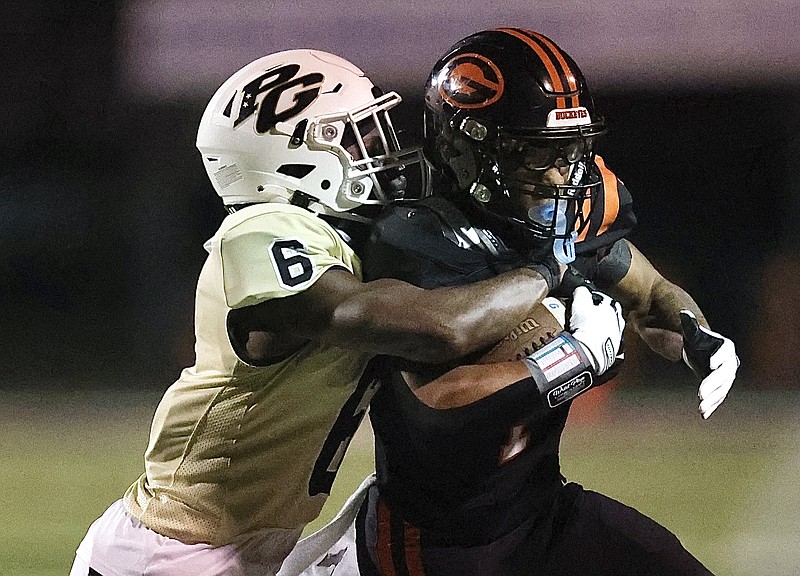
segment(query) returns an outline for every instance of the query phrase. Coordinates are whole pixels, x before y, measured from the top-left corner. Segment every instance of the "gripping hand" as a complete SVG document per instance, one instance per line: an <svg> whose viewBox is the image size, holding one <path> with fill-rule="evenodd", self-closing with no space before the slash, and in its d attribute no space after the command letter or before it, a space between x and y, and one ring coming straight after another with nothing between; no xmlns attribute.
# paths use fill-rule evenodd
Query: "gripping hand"
<svg viewBox="0 0 800 576"><path fill-rule="evenodd" d="M682 356L684 361L701 380L698 392L699 410L703 418L707 419L724 400L733 384L739 364L733 341L700 325L692 312L688 310L680 310L680 317L683 336L683 347Z"/></svg>
<svg viewBox="0 0 800 576"><path fill-rule="evenodd" d="M623 358L621 350L624 325L620 305L604 294L591 290L584 285L574 290L568 328L523 359L526 364L544 402L547 407L555 408L573 399L595 386L605 383L616 375Z"/></svg>
<svg viewBox="0 0 800 576"><path fill-rule="evenodd" d="M592 291L598 290L593 283L570 265L566 269L562 277L559 285L550 292L550 295L559 298L567 299L572 297L575 289L580 286L585 286Z"/></svg>
<svg viewBox="0 0 800 576"><path fill-rule="evenodd" d="M601 292L597 291L591 291L585 286L580 286L574 290L569 323L569 330L575 339L580 342L590 359L596 374L600 375L607 371L616 361L625 357L622 351L623 333L625 325L620 304Z"/></svg>

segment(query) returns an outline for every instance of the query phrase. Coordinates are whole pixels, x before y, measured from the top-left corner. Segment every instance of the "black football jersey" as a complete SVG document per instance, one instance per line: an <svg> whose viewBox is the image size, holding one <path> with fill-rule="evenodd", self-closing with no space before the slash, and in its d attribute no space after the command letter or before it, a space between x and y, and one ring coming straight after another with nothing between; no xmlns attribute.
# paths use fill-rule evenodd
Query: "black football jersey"
<svg viewBox="0 0 800 576"><path fill-rule="evenodd" d="M379 489L394 513L418 528L424 545L478 544L489 542L510 531L524 519L546 513L562 483L559 464L559 441L568 415L569 403L552 410L542 407L536 387L518 383L471 404L445 410L432 409L419 400L405 381L403 371L426 371L434 375L450 368L413 365L399 359L381 358L381 385L370 406L370 417L376 437L376 461ZM471 227L462 213L442 198L432 197L421 201L392 204L375 223L362 257L365 280L389 277L401 279L425 288L463 284L487 278L520 264L522 256L506 246L489 231ZM598 203L576 246L576 267L591 280L598 273L598 263L635 224L630 196L622 184L599 163L604 176L610 175L599 192Z"/></svg>

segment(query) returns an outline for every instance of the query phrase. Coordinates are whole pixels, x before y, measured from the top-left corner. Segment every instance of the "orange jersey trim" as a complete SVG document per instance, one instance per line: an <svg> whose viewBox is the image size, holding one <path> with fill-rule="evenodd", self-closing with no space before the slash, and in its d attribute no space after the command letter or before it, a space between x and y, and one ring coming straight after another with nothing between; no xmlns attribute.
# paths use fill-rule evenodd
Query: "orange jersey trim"
<svg viewBox="0 0 800 576"><path fill-rule="evenodd" d="M584 218L586 214L590 214L591 208L591 199L585 199L581 207L580 215ZM591 226L591 221L585 225L583 229L576 239L576 242L581 242L585 240L588 234L589 230ZM576 228L578 225L580 221L576 221Z"/></svg>
<svg viewBox="0 0 800 576"><path fill-rule="evenodd" d="M391 513L388 507L383 501L379 501L377 508L377 535L376 550L379 565L381 572L384 576L396 576L392 554L391 527Z"/></svg>
<svg viewBox="0 0 800 576"><path fill-rule="evenodd" d="M379 500L377 508L377 535L376 550L380 571L383 576L398 576L398 571L395 564L393 547L402 545L405 565L399 567L401 573L405 573L409 576L425 576L422 560L420 530L414 526L403 520L403 529L402 542L394 542L392 536L392 511L383 500Z"/></svg>
<svg viewBox="0 0 800 576"><path fill-rule="evenodd" d="M604 214L603 221L597 233L598 236L606 231L615 221L619 213L619 193L616 175L611 170L607 168L602 157L596 156L596 163L600 169L603 180L604 190Z"/></svg>
<svg viewBox="0 0 800 576"><path fill-rule="evenodd" d="M604 160L599 156L595 156L595 162L600 171L603 183L603 195L604 199L603 210L603 221L594 236L599 236L611 227L619 213L619 203L620 203L617 179L616 175L606 166ZM591 223L589 223L580 234L576 241L580 242L585 240L591 227ZM582 209L583 214L588 213L590 208L590 202L587 198L584 202Z"/></svg>
<svg viewBox="0 0 800 576"><path fill-rule="evenodd" d="M422 562L420 535L419 529L404 521L404 542L406 566L409 576L425 576L425 573Z"/></svg>

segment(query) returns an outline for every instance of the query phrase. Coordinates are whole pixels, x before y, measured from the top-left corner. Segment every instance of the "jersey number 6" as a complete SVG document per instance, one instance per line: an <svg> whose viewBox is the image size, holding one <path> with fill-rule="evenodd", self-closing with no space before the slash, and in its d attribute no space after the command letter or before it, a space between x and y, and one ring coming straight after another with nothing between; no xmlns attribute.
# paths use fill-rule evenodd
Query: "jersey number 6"
<svg viewBox="0 0 800 576"><path fill-rule="evenodd" d="M270 245L271 259L278 276L280 284L286 288L293 289L311 279L313 275L314 265L310 258L301 253L306 248L298 239L277 239Z"/></svg>

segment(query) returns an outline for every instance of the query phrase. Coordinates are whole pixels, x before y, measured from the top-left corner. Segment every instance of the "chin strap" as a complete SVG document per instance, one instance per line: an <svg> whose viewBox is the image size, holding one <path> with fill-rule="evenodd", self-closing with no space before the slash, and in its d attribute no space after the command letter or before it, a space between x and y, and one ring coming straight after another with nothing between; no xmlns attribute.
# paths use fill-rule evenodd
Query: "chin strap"
<svg viewBox="0 0 800 576"><path fill-rule="evenodd" d="M567 221L566 215L562 210L558 210L556 218L555 234L559 236L554 239L553 246L553 252L557 261L563 264L569 264L573 262L576 256L575 249L575 244L577 237L577 233L573 230L567 238L561 237L566 235Z"/></svg>
<svg viewBox="0 0 800 576"><path fill-rule="evenodd" d="M566 264L571 264L576 258L575 245L577 237L577 232L573 231L567 236L567 219L565 211L561 207L561 202L559 202L556 213L556 220L554 230L556 237L553 243L553 252L554 256L559 263Z"/></svg>
<svg viewBox="0 0 800 576"><path fill-rule="evenodd" d="M299 190L295 190L290 200L290 204L306 209L308 209L309 205L313 202L318 202L318 199Z"/></svg>
<svg viewBox="0 0 800 576"><path fill-rule="evenodd" d="M575 242L577 237L577 233L573 231L568 239L559 238L555 239L553 245L553 250L554 256L559 263L566 264L572 263L576 259L575 246Z"/></svg>
<svg viewBox="0 0 800 576"><path fill-rule="evenodd" d="M553 247L554 255L557 261L563 264L571 264L576 258L575 246L578 234L573 229L567 237L567 227L568 223L565 210L558 209L556 216L555 233L558 237L554 240ZM579 162L571 166L569 180L571 185L578 185L583 178L586 171L586 166L585 162ZM560 201L558 207L562 207Z"/></svg>

